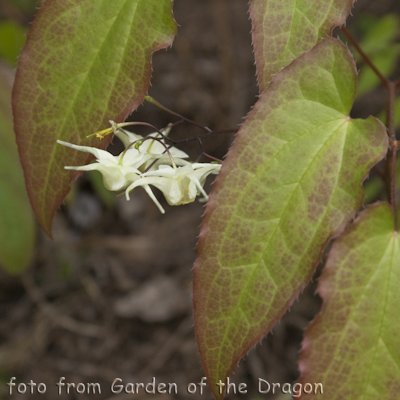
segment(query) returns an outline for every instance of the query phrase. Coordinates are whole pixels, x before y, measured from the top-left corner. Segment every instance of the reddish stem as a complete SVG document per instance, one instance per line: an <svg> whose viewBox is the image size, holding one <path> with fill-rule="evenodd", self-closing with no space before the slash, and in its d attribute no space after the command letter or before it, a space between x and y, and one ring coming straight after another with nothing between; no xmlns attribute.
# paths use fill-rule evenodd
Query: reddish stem
<svg viewBox="0 0 400 400"><path fill-rule="evenodd" d="M184 120L208 132L212 132L210 131L212 130L207 127L201 125L181 115L167 108L150 96L146 95L148 96L145 96L145 100L155 105L163 110Z"/></svg>
<svg viewBox="0 0 400 400"><path fill-rule="evenodd" d="M397 232L398 228L397 214L396 205L396 167L397 155L397 151L399 147L399 142L395 141L392 146L392 151L391 172L391 203L393 207L395 222L395 229Z"/></svg>
<svg viewBox="0 0 400 400"><path fill-rule="evenodd" d="M388 129L388 133L390 140L394 141L396 140L395 131L395 114L394 116L395 109L394 104L395 106L396 87L395 82L388 81L387 90L388 88L388 99L387 114L386 125Z"/></svg>
<svg viewBox="0 0 400 400"><path fill-rule="evenodd" d="M395 228L397 231L397 223L396 200L396 171L397 151L400 143L396 141L395 126L395 120L394 109L396 90L396 82L388 81L388 99L387 116L386 125L388 129L389 142L391 146L392 152L392 157L387 157L387 167L389 188L390 202L391 206L392 204L395 220Z"/></svg>
<svg viewBox="0 0 400 400"><path fill-rule="evenodd" d="M371 60L361 48L358 43L352 36L344 26L340 28L352 44L363 58L365 62L366 62L379 78L385 87L388 87L389 82L390 82L378 69Z"/></svg>
<svg viewBox="0 0 400 400"><path fill-rule="evenodd" d="M222 164L223 162L223 160L219 159L208 154L203 152L203 155L208 158L218 162Z"/></svg>
<svg viewBox="0 0 400 400"><path fill-rule="evenodd" d="M392 152L392 157L387 157L386 166L386 176L388 196L389 200L394 212L395 225L395 229L398 229L396 206L396 171L397 151L400 146L400 141L396 141L395 122L395 101L396 91L400 86L400 78L394 81L391 81L384 76L378 69L367 55L366 55L357 42L347 30L344 26L340 29L346 35L349 40L366 62L379 78L388 91L388 100L386 124L390 144Z"/></svg>

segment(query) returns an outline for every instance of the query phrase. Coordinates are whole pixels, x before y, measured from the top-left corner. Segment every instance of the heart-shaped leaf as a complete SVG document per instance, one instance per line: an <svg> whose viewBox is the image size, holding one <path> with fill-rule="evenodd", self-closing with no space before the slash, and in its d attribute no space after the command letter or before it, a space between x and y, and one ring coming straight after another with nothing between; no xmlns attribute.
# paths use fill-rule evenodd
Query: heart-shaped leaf
<svg viewBox="0 0 400 400"><path fill-rule="evenodd" d="M250 13L253 28L252 33L260 92L266 89L274 75L300 55L314 47L321 39L331 34L333 28L343 24L349 14L354 0L290 0L286 1L278 0L251 0L250 5Z"/></svg>
<svg viewBox="0 0 400 400"><path fill-rule="evenodd" d="M387 139L384 126L372 116L366 120L352 120L349 116L356 90L356 73L354 61L346 46L336 39L326 38L311 51L303 55L278 74L260 98L242 126L214 185L202 224L194 273L195 327L203 365L215 396L220 397L215 384L229 374L242 356L271 329L310 279L328 241L343 230L362 204L363 192L361 184L372 166L387 153Z"/></svg>
<svg viewBox="0 0 400 400"><path fill-rule="evenodd" d="M86 139L86 135L109 126L110 118L120 123L142 102L150 81L152 53L171 44L176 31L176 25L172 17L170 0L114 0L110 1L52 0L44 3L37 16L28 35L27 43L20 58L13 94L13 106L18 146L24 170L27 189L34 210L38 220L47 233L51 236L51 222L55 212L69 190L69 184L73 176L70 171L64 171L64 165L85 165L92 158L83 153L74 151L56 143L57 139L77 144L100 147L98 138ZM103 149L107 146L111 137L101 143Z"/></svg>
<svg viewBox="0 0 400 400"><path fill-rule="evenodd" d="M330 400L350 399L355 400L398 400L400 390L400 321L399 316L400 292L400 235L394 229L394 217L388 203L380 203L372 206L361 214L356 223L349 228L333 245L324 271L320 278L318 289L320 295L324 300L322 312L306 331L300 363L302 386L310 382L323 384L323 394ZM314 399L315 395L302 395L302 399Z"/></svg>

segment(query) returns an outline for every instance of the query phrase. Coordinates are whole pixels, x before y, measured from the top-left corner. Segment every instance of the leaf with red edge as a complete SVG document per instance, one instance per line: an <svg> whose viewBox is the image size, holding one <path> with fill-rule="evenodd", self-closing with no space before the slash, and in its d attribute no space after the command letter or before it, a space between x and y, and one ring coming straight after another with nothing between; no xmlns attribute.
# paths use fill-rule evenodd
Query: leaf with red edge
<svg viewBox="0 0 400 400"><path fill-rule="evenodd" d="M151 56L154 51L171 45L177 27L172 17L171 0L114 0L110 1L96 0L52 0L44 3L37 16L28 35L27 43L20 58L13 94L13 107L18 146L24 170L26 184L31 203L39 222L47 233L51 236L51 222L55 212L68 192L73 173L64 169L64 165L80 165L88 163L92 157L81 152L77 152L56 143L58 139L76 144L106 148L111 136L101 143L96 138L86 139L86 135L109 126L109 119L121 122L141 103L149 85L151 70Z"/></svg>
<svg viewBox="0 0 400 400"><path fill-rule="evenodd" d="M252 22L252 34L257 70L257 74L260 92L264 91L268 86L273 76L299 56L312 48L323 38L330 35L333 28L343 24L350 12L354 0L250 0L250 14Z"/></svg>
<svg viewBox="0 0 400 400"><path fill-rule="evenodd" d="M203 365L214 394L219 397L215 383L229 375L240 358L273 327L310 279L328 241L343 231L362 204L363 192L361 184L372 166L385 156L387 149L387 138L384 126L372 116L366 120L353 120L348 116L356 93L356 73L354 61L346 46L336 39L326 38L311 51L300 57L278 74L260 98L242 126L214 184L203 220L194 272L194 313L196 333Z"/></svg>
<svg viewBox="0 0 400 400"><path fill-rule="evenodd" d="M372 206L362 213L357 220L333 245L324 271L319 280L318 291L324 302L322 312L306 331L300 360L301 384L310 383L322 383L324 396L330 400L350 399L355 400L398 400L400 391L400 321L399 316L400 292L400 235L394 229L394 217L389 205L385 203L379 203ZM316 397L303 395L302 399Z"/></svg>

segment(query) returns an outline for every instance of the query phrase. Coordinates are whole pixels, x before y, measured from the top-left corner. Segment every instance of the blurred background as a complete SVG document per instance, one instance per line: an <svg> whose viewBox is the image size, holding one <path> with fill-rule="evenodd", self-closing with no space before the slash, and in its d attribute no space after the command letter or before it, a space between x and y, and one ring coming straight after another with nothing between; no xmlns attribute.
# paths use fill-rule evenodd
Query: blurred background
<svg viewBox="0 0 400 400"><path fill-rule="evenodd" d="M11 87L18 57L40 1L31 0L0 0L0 351L0 398L29 399L104 399L122 400L134 397L187 398L187 384L200 382L203 373L194 336L191 298L192 268L196 255L195 248L204 205L198 202L179 207L170 207L159 198L166 210L163 216L140 188L134 191L129 202L104 189L99 174L85 174L76 182L53 222L54 241L50 240L35 223L27 200L13 136L10 105ZM237 129L257 99L258 92L251 40L247 0L174 0L174 15L180 27L172 48L154 53L152 85L148 93L167 107L211 129ZM292 382L298 377L297 360L303 331L320 307L315 278L273 331L242 360L232 376L230 381L247 384L248 394L228 395L228 399L283 399L282 394L258 394L258 377L270 382ZM348 27L374 61L387 76L400 77L398 57L400 53L399 5L397 0L358 0L348 21ZM361 70L359 94L352 113L354 117L380 116L386 105L386 92L358 57ZM111 382L118 377L125 382L161 382L178 384L178 395L114 394L110 391ZM147 102L133 113L129 120L149 122L160 128L177 119ZM102 393L94 395L72 393L58 396L56 384L63 375L65 382L101 384ZM219 134L204 141L205 152L223 159L233 139L234 134ZM46 383L47 391L43 394L9 394L6 383L14 376L17 382ZM378 165L366 183L367 201L385 199L386 193ZM192 125L182 124L173 129L170 136L177 139L198 135L201 131ZM180 147L194 159L200 154L194 141ZM109 150L117 155L121 151L122 145L115 138ZM212 399L207 388L202 396L194 394L189 397ZM136 133L150 133L145 128ZM211 180L205 187L211 191ZM323 264L323 260L316 273L316 278Z"/></svg>

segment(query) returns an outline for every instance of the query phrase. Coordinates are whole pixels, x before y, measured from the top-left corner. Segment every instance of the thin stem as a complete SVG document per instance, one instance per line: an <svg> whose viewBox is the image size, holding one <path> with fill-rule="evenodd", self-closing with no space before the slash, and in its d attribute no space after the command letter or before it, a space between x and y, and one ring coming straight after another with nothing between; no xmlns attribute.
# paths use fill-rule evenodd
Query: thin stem
<svg viewBox="0 0 400 400"><path fill-rule="evenodd" d="M216 134L225 133L236 133L237 131L237 129L224 129L226 130L221 130L211 131L211 130L201 135L196 136L188 138L178 139L179 140L174 140L174 144L182 143L191 141L196 140L198 140L198 138L202 138L208 136Z"/></svg>
<svg viewBox="0 0 400 400"><path fill-rule="evenodd" d="M204 152L203 151L203 155L208 158L218 162L222 164L223 162L223 160L219 159L208 154Z"/></svg>
<svg viewBox="0 0 400 400"><path fill-rule="evenodd" d="M392 152L391 171L391 203L393 207L395 222L395 229L397 232L398 228L397 214L396 205L396 167L397 155L397 151L399 147L399 142L397 141L393 144L392 148Z"/></svg>
<svg viewBox="0 0 400 400"><path fill-rule="evenodd" d="M212 130L207 127L201 125L181 115L167 108L150 96L145 96L145 100L162 109L167 112L180 118L191 124L196 126L208 132L212 132L210 131Z"/></svg>
<svg viewBox="0 0 400 400"><path fill-rule="evenodd" d="M126 123L115 124L118 125L117 128L121 128L122 127L139 125L142 126L148 126L155 130L163 139L168 140L171 142L173 142L173 140L164 135L160 130L153 125L149 123L143 122L128 122ZM115 129L114 132L114 133L118 130L119 129Z"/></svg>
<svg viewBox="0 0 400 400"><path fill-rule="evenodd" d="M200 149L201 154L200 155L198 158L198 160L200 159L202 155L203 155L208 158L218 162L223 163L223 161L204 152L203 146L202 144L201 137L197 137L196 139L197 139Z"/></svg>
<svg viewBox="0 0 400 400"><path fill-rule="evenodd" d="M385 87L389 88L388 87L390 81L381 73L371 60L361 48L358 43L344 26L343 25L340 29L347 37L352 44L363 58L365 62L366 62L379 78Z"/></svg>
<svg viewBox="0 0 400 400"><path fill-rule="evenodd" d="M396 206L396 171L397 151L400 146L400 142L396 141L395 124L395 101L396 89L400 87L400 79L393 81L391 81L384 76L382 74L367 55L366 55L357 42L347 30L345 27L341 27L342 32L346 35L349 40L366 62L379 78L388 91L388 102L386 120L386 125L392 152L392 157L387 157L386 166L387 187L388 195L394 214L395 229L398 229Z"/></svg>
<svg viewBox="0 0 400 400"><path fill-rule="evenodd" d="M398 79L393 82L396 88L399 88L400 86L400 78Z"/></svg>
<svg viewBox="0 0 400 400"><path fill-rule="evenodd" d="M168 124L168 127L172 128L173 127L184 122L184 119L182 119L173 123Z"/></svg>
<svg viewBox="0 0 400 400"><path fill-rule="evenodd" d="M388 129L389 142L391 146L392 152L392 157L387 157L387 167L388 183L390 203L393 209L395 221L395 228L397 231L397 223L396 200L396 171L397 151L399 147L399 143L396 139L395 124L395 114L394 116L395 106L396 84L397 83L389 81L387 86L388 92L388 101L387 112L386 125Z"/></svg>
<svg viewBox="0 0 400 400"><path fill-rule="evenodd" d="M162 154L167 153L171 161L172 166L173 166L175 170L177 168L173 158L169 150L169 148L172 146L168 147L165 143L163 143L162 139L154 137L148 136L141 139L140 139L130 143L125 149L122 153L121 157L119 162L122 163L119 165L122 165L123 158L126 153L131 147L135 145L139 142L142 142L141 145L144 141L149 140L157 141L160 143L164 146L165 150Z"/></svg>
<svg viewBox="0 0 400 400"><path fill-rule="evenodd" d="M144 170L144 173L148 172L157 162L160 159L157 159L153 160L149 166ZM169 148L167 149L169 149L173 146L171 145L167 147ZM162 154L163 154L166 152L164 151Z"/></svg>
<svg viewBox="0 0 400 400"><path fill-rule="evenodd" d="M391 140L394 141L396 140L395 131L395 107L396 87L394 82L388 81L388 87L387 85L388 93L388 101L386 119L386 125L388 129L388 135Z"/></svg>
<svg viewBox="0 0 400 400"><path fill-rule="evenodd" d="M210 134L228 133L236 133L239 131L236 129L223 129L219 130L211 131ZM207 135L206 133L204 136Z"/></svg>
<svg viewBox="0 0 400 400"><path fill-rule="evenodd" d="M101 139L102 139L112 133L116 133L120 128L128 126L146 126L150 127L160 134L162 138L171 141L169 142L174 142L166 136L157 128L153 125L149 123L143 122L134 122L118 123L118 124L113 121L110 121L112 127L91 134L86 136L86 138L89 138L95 136ZM161 130L165 130L167 128L165 128ZM176 124L181 122L180 121L176 123Z"/></svg>
<svg viewBox="0 0 400 400"><path fill-rule="evenodd" d="M204 152L204 151L201 138L200 137L196 137L197 141L198 142L201 154L205 153Z"/></svg>
<svg viewBox="0 0 400 400"><path fill-rule="evenodd" d="M125 149L120 160L121 163L126 152L131 146L136 144L140 140L150 140L150 139L159 141L166 149L165 151L169 156L173 165L175 164L169 150L175 144L196 140L199 145L201 154L208 158L222 163L223 161L204 152L202 142L202 138L210 135L222 133L236 133L237 129L226 129L213 131L208 128L202 127L207 131L204 134L193 137L180 139L181 140L174 140L166 136L162 133L165 129L170 128L185 121L189 121L183 117L178 121L169 125L165 128L160 130L151 124L143 122L137 122L115 123L114 121L110 121L112 127L99 131L87 136L87 138L94 136L101 138L112 133L116 133L122 127L139 125L144 126L148 126L155 130L162 138L169 141L172 145L166 146L161 139L152 137L147 137L131 143ZM156 160L145 170L147 171L155 164ZM175 113L174 113L176 115L180 115Z"/></svg>

